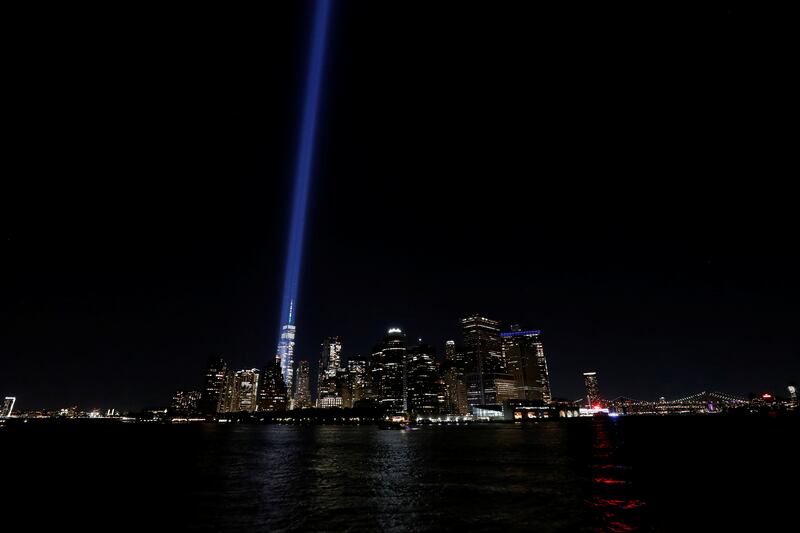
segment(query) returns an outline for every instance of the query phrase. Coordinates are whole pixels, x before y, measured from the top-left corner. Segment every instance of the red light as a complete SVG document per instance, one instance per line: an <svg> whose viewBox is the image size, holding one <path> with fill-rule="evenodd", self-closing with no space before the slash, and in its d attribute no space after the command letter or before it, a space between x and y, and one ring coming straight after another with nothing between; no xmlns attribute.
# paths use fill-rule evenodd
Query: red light
<svg viewBox="0 0 800 533"><path fill-rule="evenodd" d="M601 409L601 405L599 404L597 404L592 407L595 409Z"/></svg>
<svg viewBox="0 0 800 533"><path fill-rule="evenodd" d="M768 399L772 398L772 395L768 393L764 393L762 396L763 399Z"/></svg>

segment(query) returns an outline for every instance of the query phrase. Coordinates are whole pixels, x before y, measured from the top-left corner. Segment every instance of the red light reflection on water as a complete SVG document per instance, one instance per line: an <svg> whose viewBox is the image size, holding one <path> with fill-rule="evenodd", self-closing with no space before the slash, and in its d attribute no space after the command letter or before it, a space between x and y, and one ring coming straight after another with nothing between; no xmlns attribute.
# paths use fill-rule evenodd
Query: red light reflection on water
<svg viewBox="0 0 800 533"><path fill-rule="evenodd" d="M631 468L625 463L621 454L617 437L617 427L610 425L608 420L598 420L593 422L592 463L589 468L595 472L591 479L591 496L586 502L596 518L596 531L611 532L623 532L638 531L642 529L644 516L642 508L647 504L635 496L635 488L630 480Z"/></svg>
<svg viewBox="0 0 800 533"><path fill-rule="evenodd" d="M597 477L592 479L594 483L599 483L611 485L616 484L625 484L629 483L625 480L616 479L610 478L603 478Z"/></svg>

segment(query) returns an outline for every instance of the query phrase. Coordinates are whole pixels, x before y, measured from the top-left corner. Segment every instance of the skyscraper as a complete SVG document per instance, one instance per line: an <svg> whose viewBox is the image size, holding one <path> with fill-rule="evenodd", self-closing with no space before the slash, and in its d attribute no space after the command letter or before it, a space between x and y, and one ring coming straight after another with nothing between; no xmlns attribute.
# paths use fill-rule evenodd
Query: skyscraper
<svg viewBox="0 0 800 533"><path fill-rule="evenodd" d="M406 343L405 336L399 328L390 328L388 332L380 346L380 361L382 370L381 374L380 397L381 404L385 406L388 411L399 412L407 410L406 371Z"/></svg>
<svg viewBox="0 0 800 533"><path fill-rule="evenodd" d="M341 353L342 345L339 337L326 337L322 343L319 364L319 368L317 390L317 406L322 408L342 406L342 397L340 389L339 377L339 373L341 362Z"/></svg>
<svg viewBox="0 0 800 533"><path fill-rule="evenodd" d="M265 365L260 374L260 379L257 392L257 407L258 411L284 411L287 407L287 388L283 380L282 367L276 359L275 362L270 364Z"/></svg>
<svg viewBox="0 0 800 533"><path fill-rule="evenodd" d="M507 364L509 373L513 375L517 391L516 398L526 400L536 400L548 403L551 399L551 393L547 365L541 340L541 332L537 330L521 331L518 326L512 326L510 332L501 333L504 358Z"/></svg>
<svg viewBox="0 0 800 533"><path fill-rule="evenodd" d="M439 381L434 349L426 344L421 344L408 350L407 359L407 403L409 412L419 414L438 414L444 398Z"/></svg>
<svg viewBox="0 0 800 533"><path fill-rule="evenodd" d="M507 370L503 358L499 322L477 315L473 315L461 320L466 360L467 401L470 406L484 404L491 404L497 401L496 387L494 381L495 374L502 374Z"/></svg>
<svg viewBox="0 0 800 533"><path fill-rule="evenodd" d="M260 375L259 369L253 368L254 369L240 370L235 373L233 390L234 396L232 411L239 412L252 412L256 410L258 395L257 397Z"/></svg>
<svg viewBox="0 0 800 533"><path fill-rule="evenodd" d="M227 375L229 371L227 362L221 357L215 356L211 356L208 361L205 377L205 381L199 406L201 413L206 414L213 414L219 412L220 403L220 399L224 389Z"/></svg>
<svg viewBox="0 0 800 533"><path fill-rule="evenodd" d="M323 340L320 361L320 373L328 377L334 377L336 373L340 368L341 364L341 355L342 345L339 337L329 337Z"/></svg>
<svg viewBox="0 0 800 533"><path fill-rule="evenodd" d="M600 396L597 376L596 372L584 372L584 377L586 392L586 401L588 408L600 407Z"/></svg>
<svg viewBox="0 0 800 533"><path fill-rule="evenodd" d="M445 360L454 360L456 356L456 348L454 340L447 340L445 344Z"/></svg>
<svg viewBox="0 0 800 533"><path fill-rule="evenodd" d="M293 408L298 409L307 408L312 406L309 380L310 372L309 362L306 360L301 360L298 365L295 377L295 387L293 401Z"/></svg>
<svg viewBox="0 0 800 533"><path fill-rule="evenodd" d="M286 323L281 326L280 337L277 350L276 358L279 362L284 383L289 384L293 383L293 356L295 344L295 338L296 330L294 322L293 308L294 304L293 299L289 304L288 319Z"/></svg>
<svg viewBox="0 0 800 533"><path fill-rule="evenodd" d="M236 390L236 372L229 368L225 371L222 387L219 395L219 399L217 408L217 412L222 413L227 413L236 412L238 408Z"/></svg>
<svg viewBox="0 0 800 533"><path fill-rule="evenodd" d="M347 365L348 377L348 383L351 394L351 399L352 403L365 399L368 393L368 386L367 363L364 359L353 358L349 360Z"/></svg>

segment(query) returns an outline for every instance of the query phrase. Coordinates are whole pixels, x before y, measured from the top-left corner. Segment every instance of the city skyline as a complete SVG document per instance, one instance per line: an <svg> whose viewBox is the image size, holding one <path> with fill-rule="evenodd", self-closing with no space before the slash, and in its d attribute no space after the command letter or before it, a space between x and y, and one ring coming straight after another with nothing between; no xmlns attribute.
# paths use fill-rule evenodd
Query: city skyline
<svg viewBox="0 0 800 533"><path fill-rule="evenodd" d="M296 298L285 297L293 213L308 75L314 6L307 1L267 6L257 16L166 13L159 21L127 15L110 30L81 20L19 19L19 41L27 43L9 66L12 96L7 117L11 137L0 248L0 393L46 406L112 404L121 408L161 404L180 386L192 391L209 355L222 354L235 369L262 369L274 358L290 300L296 327L292 359L310 361L313 383L321 339L334 335L342 338L344 355L369 355L386 330L396 327L442 352L446 340L461 338L459 319L475 313L544 331L552 392L567 398L582 395L581 371L597 370L604 390L635 396L679 397L705 389L743 393L781 389L800 374L798 255L791 197L784 188L788 89L788 53L778 33L749 33L762 14L726 7L594 6L581 10L527 4L497 10L476 4L426 6L423 17L417 9L372 3L334 3L317 118L317 138Z"/></svg>
<svg viewBox="0 0 800 533"><path fill-rule="evenodd" d="M172 400L151 405L119 408L115 403L112 410L115 414L164 407L175 413L182 413L190 403L194 413L218 413L265 412L312 408L322 409L352 407L356 399L384 398L377 402L386 412L418 412L419 402L412 406L413 387L410 383L412 363L419 356L428 357L446 392L437 405L447 410L471 414L473 405L502 404L509 398L544 403L566 402L596 410L611 401L654 402L666 400L664 395L632 397L623 391L615 390L610 394L601 394L596 371L576 371L573 379L580 374L582 395L574 398L553 393L541 338L542 330L523 330L515 323L502 333L499 322L476 314L460 320L463 336L459 341L447 340L440 351L419 339L408 342L402 328L390 327L380 342L372 349L383 357L400 350L400 356L388 355L386 360L398 370L389 370L390 382L362 395L343 397L341 379L347 380L348 395L353 395L353 387L367 386L360 375L374 373L370 365L377 355L351 354L342 351L343 343L339 337L327 337L322 341L315 385L309 377L315 368L307 359L296 360L292 371L298 371L289 385L283 381L284 366L278 357L261 368L238 368L221 355L207 357L203 380L189 380L179 387L173 387ZM474 329L476 325L480 328L487 327L496 334L503 373L494 376L509 382L505 390L517 389L515 393L501 398L493 381L488 380L483 390L492 391L491 397L475 392L469 402L470 381L484 384L477 369L485 367L476 347ZM713 390L723 398L756 399L772 395L796 402L796 382L787 378L781 388L723 392L708 387L682 394L687 397ZM447 382L449 370L455 361L460 370L456 375L462 390L460 404ZM79 403L67 401L56 406L26 405L24 411L63 409L77 409ZM92 406L105 410L114 402L96 402ZM482 345L488 355L494 347L483 340ZM380 380L387 374L387 369L381 361ZM682 395L669 397L671 402ZM470 358L476 369L470 369ZM6 400L18 400L13 395Z"/></svg>

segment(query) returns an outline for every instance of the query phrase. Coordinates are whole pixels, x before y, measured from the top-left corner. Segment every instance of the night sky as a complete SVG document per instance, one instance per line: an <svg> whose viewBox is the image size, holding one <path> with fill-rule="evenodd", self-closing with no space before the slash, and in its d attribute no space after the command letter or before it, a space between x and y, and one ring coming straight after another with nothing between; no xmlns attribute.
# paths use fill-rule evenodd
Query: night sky
<svg viewBox="0 0 800 533"><path fill-rule="evenodd" d="M582 371L597 370L603 395L653 399L713 389L740 395L768 390L783 394L787 383L800 378L800 360L796 164L797 89L784 14L734 7L619 6L544 8L534 3L363 2L336 2L332 21L298 311L296 359L316 361L323 336L340 335L345 357L367 353L391 326L443 349L445 339L460 339L459 318L475 313L542 331L555 397L582 397ZM73 405L123 409L165 405L176 388L199 388L208 355L221 354L238 367L260 367L275 356L291 191L307 55L310 3L280 2L259 11L50 11L10 13L4 57L2 220L0 299L0 395L17 395L19 409Z"/></svg>

